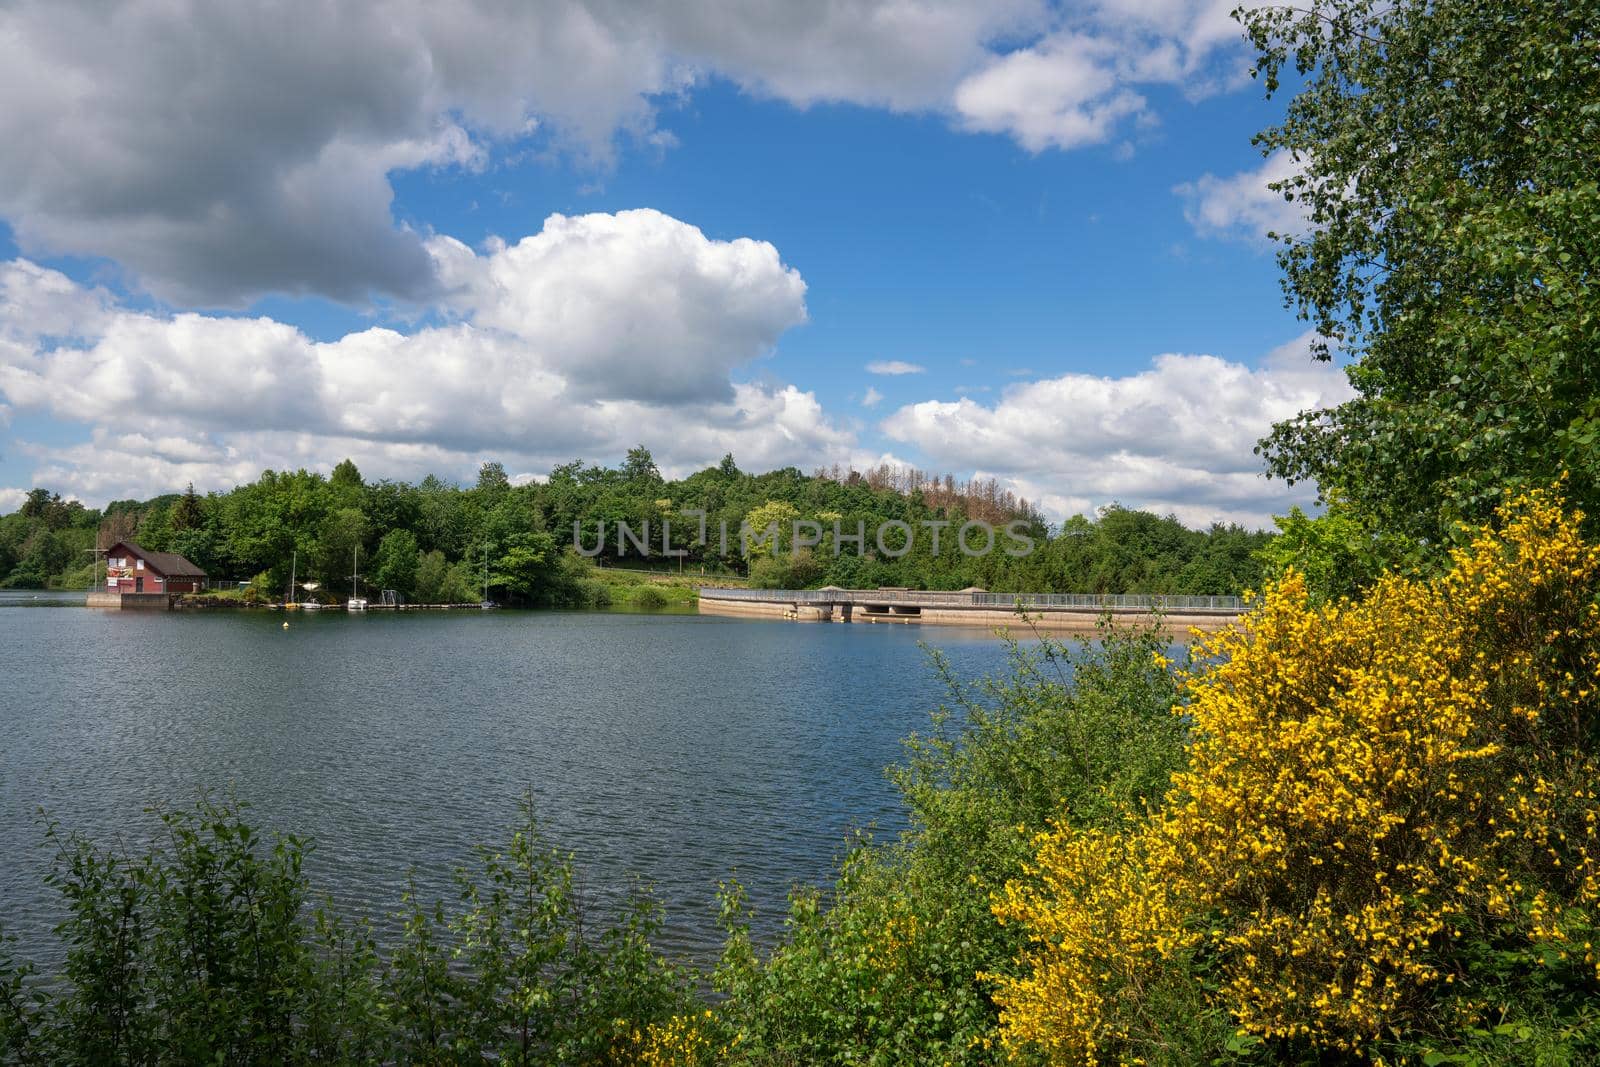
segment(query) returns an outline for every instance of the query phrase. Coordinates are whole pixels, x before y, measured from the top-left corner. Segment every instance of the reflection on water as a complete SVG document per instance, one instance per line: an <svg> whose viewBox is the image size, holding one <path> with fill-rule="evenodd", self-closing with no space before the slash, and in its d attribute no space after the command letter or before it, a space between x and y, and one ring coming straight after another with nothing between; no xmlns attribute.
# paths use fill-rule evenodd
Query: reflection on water
<svg viewBox="0 0 1600 1067"><path fill-rule="evenodd" d="M849 827L870 824L892 834L903 818L882 770L943 695L918 641L944 648L962 675L994 670L1003 663L1004 648L985 632L894 626L809 625L673 615L586 613L486 613L293 617L286 632L283 613L160 613L30 609L32 593L0 596L0 731L0 921L29 945L60 916L40 879L46 867L37 808L103 842L138 844L154 822L142 809L186 804L199 789L232 790L253 805L257 824L315 837L312 880L344 906L380 916L396 907L412 864L425 899L449 898L448 871L481 842L501 840L523 791L531 791L550 839L576 852L586 890L603 905L636 875L653 884L667 908L666 945L703 955L713 948L715 882L736 872L769 923L777 918L789 884L825 881Z"/></svg>

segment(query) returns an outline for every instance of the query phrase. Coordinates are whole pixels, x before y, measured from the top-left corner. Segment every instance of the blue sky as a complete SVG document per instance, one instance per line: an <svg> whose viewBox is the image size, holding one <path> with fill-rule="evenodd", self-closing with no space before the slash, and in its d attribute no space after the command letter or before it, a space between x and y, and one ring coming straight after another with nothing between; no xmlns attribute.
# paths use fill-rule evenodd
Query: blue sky
<svg viewBox="0 0 1600 1067"><path fill-rule="evenodd" d="M1260 525L1306 495L1263 478L1249 447L1275 419L1344 397L1342 375L1307 359L1305 327L1283 308L1266 228L1295 226L1295 214L1264 186L1290 164L1262 160L1249 139L1282 111L1243 75L1249 57L1216 3L1083 5L840 2L815 15L783 4L695 5L535 3L510 16L486 3L389 6L314 32L315 5L294 19L247 2L225 16L195 6L174 41L171 7L134 0L121 11L123 48L83 36L76 4L22 5L0 14L0 66L32 91L0 95L0 136L31 147L0 165L0 509L37 483L93 503L183 488L221 489L271 466L328 467L350 454L369 476L466 478L487 457L528 478L573 455L609 463L640 440L675 474L734 453L744 467L898 464L1000 479L1059 517L1115 501L1173 512L1195 526L1219 519Z"/></svg>

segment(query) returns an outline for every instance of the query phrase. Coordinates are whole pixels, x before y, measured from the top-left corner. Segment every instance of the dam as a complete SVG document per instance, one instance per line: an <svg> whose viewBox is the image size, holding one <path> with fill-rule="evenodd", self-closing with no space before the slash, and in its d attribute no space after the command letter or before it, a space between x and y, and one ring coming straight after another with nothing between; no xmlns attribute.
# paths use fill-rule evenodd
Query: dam
<svg viewBox="0 0 1600 1067"><path fill-rule="evenodd" d="M820 589L790 590L702 587L698 592L698 611L703 614L792 619L800 622L903 623L1080 631L1092 631L1103 614L1121 622L1145 624L1157 622L1168 632L1180 634L1192 629L1218 630L1232 623L1247 609L1240 596L1124 595L993 593L977 589L957 591L923 591L904 589L857 590L828 587Z"/></svg>

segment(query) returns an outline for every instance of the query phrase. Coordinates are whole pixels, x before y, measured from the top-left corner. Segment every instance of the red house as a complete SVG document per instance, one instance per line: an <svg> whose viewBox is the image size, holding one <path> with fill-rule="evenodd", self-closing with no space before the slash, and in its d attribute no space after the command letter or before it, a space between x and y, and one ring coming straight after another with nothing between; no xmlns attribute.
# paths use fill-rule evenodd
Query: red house
<svg viewBox="0 0 1600 1067"><path fill-rule="evenodd" d="M106 591L125 593L172 593L195 592L203 587L206 577L205 572L181 555L148 551L133 542L120 541L107 551Z"/></svg>

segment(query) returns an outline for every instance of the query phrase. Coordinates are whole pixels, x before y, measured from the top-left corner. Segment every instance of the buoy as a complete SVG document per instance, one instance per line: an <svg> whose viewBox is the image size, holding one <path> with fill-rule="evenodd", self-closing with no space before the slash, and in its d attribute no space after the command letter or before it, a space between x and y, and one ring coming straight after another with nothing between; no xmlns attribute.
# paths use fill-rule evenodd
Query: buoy
<svg viewBox="0 0 1600 1067"><path fill-rule="evenodd" d="M284 621L282 625L282 629L289 629L289 621Z"/></svg>

